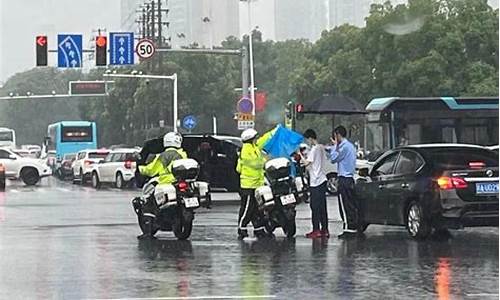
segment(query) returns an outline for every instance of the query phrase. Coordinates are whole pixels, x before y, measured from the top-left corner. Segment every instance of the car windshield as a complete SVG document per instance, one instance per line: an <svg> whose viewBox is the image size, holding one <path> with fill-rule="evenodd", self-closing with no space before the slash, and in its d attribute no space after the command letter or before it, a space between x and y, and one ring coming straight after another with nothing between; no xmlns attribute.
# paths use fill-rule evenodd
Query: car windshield
<svg viewBox="0 0 500 300"><path fill-rule="evenodd" d="M469 169L471 163L477 163L484 164L484 167L498 167L499 163L498 156L493 152L486 149L458 147L446 148L440 147L438 148L426 149L426 151L429 155L432 161L441 169L447 170L462 169Z"/></svg>
<svg viewBox="0 0 500 300"><path fill-rule="evenodd" d="M13 135L11 131L3 131L5 132L0 132L0 141L12 141L13 139Z"/></svg>
<svg viewBox="0 0 500 300"><path fill-rule="evenodd" d="M68 154L64 156L64 160L73 160L76 156L76 154Z"/></svg>
<svg viewBox="0 0 500 300"><path fill-rule="evenodd" d="M90 152L88 155L89 158L92 159L102 159L106 158L106 156L110 153L106 152Z"/></svg>

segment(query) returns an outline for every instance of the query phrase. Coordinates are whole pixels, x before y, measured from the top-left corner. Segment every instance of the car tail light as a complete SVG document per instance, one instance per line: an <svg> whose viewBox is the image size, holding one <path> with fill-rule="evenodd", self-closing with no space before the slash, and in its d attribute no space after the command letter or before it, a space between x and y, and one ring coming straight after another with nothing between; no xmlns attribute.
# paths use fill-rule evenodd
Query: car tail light
<svg viewBox="0 0 500 300"><path fill-rule="evenodd" d="M181 192L186 192L188 188L188 184L184 181L180 181L182 182L179 182L178 187Z"/></svg>
<svg viewBox="0 0 500 300"><path fill-rule="evenodd" d="M126 161L125 161L124 165L126 169L131 169L132 167L133 161L128 160Z"/></svg>
<svg viewBox="0 0 500 300"><path fill-rule="evenodd" d="M467 182L462 178L458 177L450 177L442 176L437 179L437 182L440 188L440 189L444 190L455 189L466 189L468 186Z"/></svg>
<svg viewBox="0 0 500 300"><path fill-rule="evenodd" d="M483 162L469 162L469 167L473 169L481 169L485 167L485 163Z"/></svg>
<svg viewBox="0 0 500 300"><path fill-rule="evenodd" d="M89 166L93 164L94 164L94 162L89 160L85 160L84 162L85 166Z"/></svg>

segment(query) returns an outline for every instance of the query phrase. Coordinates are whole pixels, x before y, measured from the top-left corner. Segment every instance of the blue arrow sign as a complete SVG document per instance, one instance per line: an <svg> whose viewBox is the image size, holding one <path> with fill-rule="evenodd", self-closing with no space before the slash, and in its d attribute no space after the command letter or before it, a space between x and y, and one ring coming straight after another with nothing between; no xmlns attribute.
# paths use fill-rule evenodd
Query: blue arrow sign
<svg viewBox="0 0 500 300"><path fill-rule="evenodd" d="M245 96L238 101L237 108L238 112L243 113L248 113L246 114L252 113L253 109L253 105L251 100Z"/></svg>
<svg viewBox="0 0 500 300"><path fill-rule="evenodd" d="M129 65L134 64L134 32L115 32L110 34L110 65Z"/></svg>
<svg viewBox="0 0 500 300"><path fill-rule="evenodd" d="M63 68L78 68L82 67L82 59L83 55L82 46L82 35L76 35L58 34L58 67Z"/></svg>
<svg viewBox="0 0 500 300"><path fill-rule="evenodd" d="M183 127L188 130L191 130L195 128L197 124L197 120L195 116L191 115L188 115L183 118Z"/></svg>

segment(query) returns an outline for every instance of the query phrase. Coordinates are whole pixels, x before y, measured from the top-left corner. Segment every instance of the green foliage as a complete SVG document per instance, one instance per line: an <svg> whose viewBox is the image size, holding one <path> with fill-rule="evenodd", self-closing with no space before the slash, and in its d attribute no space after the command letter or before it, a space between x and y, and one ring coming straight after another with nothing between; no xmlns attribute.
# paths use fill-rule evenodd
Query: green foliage
<svg viewBox="0 0 500 300"><path fill-rule="evenodd" d="M498 96L498 10L492 10L485 0L409 0L408 5L374 4L363 28L345 25L323 32L320 39L314 43L303 40L290 40L279 42L263 41L259 31L253 33L255 76L256 88L267 93L267 109L257 115L257 129L263 131L282 121L284 104L291 99L307 104L324 93L339 93L347 95L365 104L374 97L393 96ZM164 80L118 79L112 85L109 97L77 100L28 100L0 103L0 124L18 129L21 143L39 142L44 135L48 123L64 119L78 119L95 120L98 124L101 145L125 143L138 145L146 138L160 134L172 128L172 83ZM233 116L240 93L234 90L241 87L241 58L233 56L201 55L174 53L162 54L133 68L149 74L179 74L179 119L190 113L198 117L199 125L193 132L210 132L214 114L218 119L219 132L238 134ZM102 79L102 69L93 70L88 74L70 70L63 72L53 68L40 68L14 75L0 91L4 96L11 92L22 94L30 91L36 94L46 94L51 92L66 93L68 80L87 79ZM317 128L324 135L329 133L332 119L327 116L308 116L298 123L298 129ZM242 39L228 37L221 45L226 49L239 49L248 43L248 36ZM131 72L132 68L119 68L118 73ZM165 120L166 128L158 129L160 120ZM351 122L346 119L336 118L334 122Z"/></svg>

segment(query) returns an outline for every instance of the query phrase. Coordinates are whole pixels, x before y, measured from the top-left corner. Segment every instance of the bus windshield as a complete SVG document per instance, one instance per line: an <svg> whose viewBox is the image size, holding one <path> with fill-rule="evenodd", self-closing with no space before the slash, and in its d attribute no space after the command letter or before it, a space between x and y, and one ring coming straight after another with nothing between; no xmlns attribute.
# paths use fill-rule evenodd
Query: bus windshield
<svg viewBox="0 0 500 300"><path fill-rule="evenodd" d="M388 123L374 123L370 122L366 124L366 140L365 145L367 152L367 158L370 160L374 160L381 154L385 151L391 148L390 145L390 131Z"/></svg>
<svg viewBox="0 0 500 300"><path fill-rule="evenodd" d="M11 131L1 131L0 134L0 141L13 141L13 132Z"/></svg>

